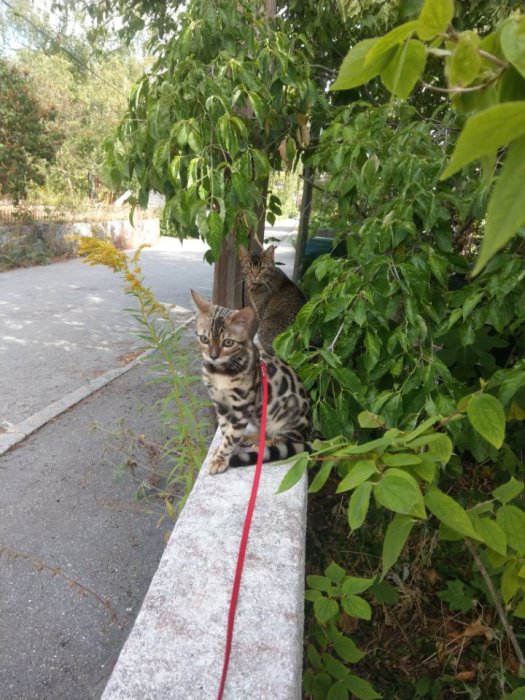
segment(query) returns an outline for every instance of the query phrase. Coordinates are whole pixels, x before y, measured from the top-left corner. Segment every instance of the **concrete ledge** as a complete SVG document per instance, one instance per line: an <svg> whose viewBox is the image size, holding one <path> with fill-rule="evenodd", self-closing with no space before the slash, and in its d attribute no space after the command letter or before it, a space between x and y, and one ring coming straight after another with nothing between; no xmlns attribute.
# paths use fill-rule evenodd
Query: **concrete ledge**
<svg viewBox="0 0 525 700"><path fill-rule="evenodd" d="M254 467L234 469L213 477L207 474L208 455L219 443L217 433L193 490L176 524L137 619L105 689L102 700L213 700L217 695L222 669L229 604L239 544L254 473ZM237 611L225 700L297 700L301 697L304 593L304 561L307 482L305 477L289 491L276 495L277 488L289 466L264 465L247 551Z"/></svg>

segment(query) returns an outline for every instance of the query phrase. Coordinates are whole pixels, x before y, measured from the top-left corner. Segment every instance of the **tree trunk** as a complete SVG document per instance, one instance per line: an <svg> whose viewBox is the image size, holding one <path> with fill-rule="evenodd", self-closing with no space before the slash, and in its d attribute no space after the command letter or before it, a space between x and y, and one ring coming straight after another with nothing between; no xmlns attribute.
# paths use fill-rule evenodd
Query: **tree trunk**
<svg viewBox="0 0 525 700"><path fill-rule="evenodd" d="M242 308L250 303L245 285L242 279L240 264L237 256L235 232L231 232L224 242L219 259L215 264L213 282L212 303L232 309ZM248 247L249 251L258 251L264 243L264 237L266 214L266 205L268 186L267 179L262 190L261 204L256 211L259 223L256 231L250 231ZM276 0L266 0L265 7L265 16L267 20L276 14ZM251 106L247 105L240 111L253 117Z"/></svg>
<svg viewBox="0 0 525 700"><path fill-rule="evenodd" d="M250 304L249 298L242 278L240 265L237 254L235 233L233 231L224 241L219 259L215 264L213 282L212 303L232 309L239 309ZM266 202L268 186L268 179L263 186L261 205L256 210L259 222L257 231L250 231L248 249L252 251L260 251L260 244L264 244L264 238L266 211Z"/></svg>
<svg viewBox="0 0 525 700"><path fill-rule="evenodd" d="M293 281L297 283L301 275L301 266L303 259L308 235L310 215L312 206L314 170L310 165L305 165L303 171L303 189L301 202L299 223L295 254L293 277Z"/></svg>

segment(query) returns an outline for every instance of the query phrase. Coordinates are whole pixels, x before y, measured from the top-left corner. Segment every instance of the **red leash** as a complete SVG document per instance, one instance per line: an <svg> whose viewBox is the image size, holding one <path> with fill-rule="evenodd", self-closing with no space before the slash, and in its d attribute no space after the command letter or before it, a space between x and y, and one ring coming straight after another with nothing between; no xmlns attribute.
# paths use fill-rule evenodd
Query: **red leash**
<svg viewBox="0 0 525 700"><path fill-rule="evenodd" d="M265 444L267 403L268 398L267 375L265 363L261 361L263 395L258 454L252 489L244 523L230 603L225 651L222 675L217 700L222 700L229 663L233 634L234 623L246 550L261 474Z"/></svg>

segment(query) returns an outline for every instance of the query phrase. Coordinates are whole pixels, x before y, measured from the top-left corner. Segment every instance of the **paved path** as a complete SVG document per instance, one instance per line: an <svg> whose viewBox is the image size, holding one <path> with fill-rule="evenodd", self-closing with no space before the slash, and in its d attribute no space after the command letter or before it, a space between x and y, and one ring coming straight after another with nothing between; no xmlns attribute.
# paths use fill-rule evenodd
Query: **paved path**
<svg viewBox="0 0 525 700"><path fill-rule="evenodd" d="M92 267L76 259L47 266L16 270L0 274L0 434L32 416L71 392L111 370L128 364L141 342L135 333L137 327L133 318L123 310L133 305L133 299L124 294L121 277L103 266ZM155 246L142 252L141 264L145 280L160 301L190 307L189 290L191 286L208 298L211 294L213 268L202 260L207 247L203 242L195 240L181 242L171 238L162 238ZM293 249L285 239L279 249L278 259L286 263L285 269L290 273L293 265ZM282 238L288 236L289 229L276 229L276 235Z"/></svg>
<svg viewBox="0 0 525 700"><path fill-rule="evenodd" d="M133 299L124 293L121 277L103 266L90 267L78 259L51 265L0 273L0 426L8 427L19 423L80 386L111 369L126 365L141 342L135 333L136 324L133 318L122 310L133 305ZM153 249L143 251L143 266L146 282L162 301L188 306L188 286L193 283L205 294L210 294L213 269L201 260L206 245L196 241L184 246L172 239L162 239Z"/></svg>

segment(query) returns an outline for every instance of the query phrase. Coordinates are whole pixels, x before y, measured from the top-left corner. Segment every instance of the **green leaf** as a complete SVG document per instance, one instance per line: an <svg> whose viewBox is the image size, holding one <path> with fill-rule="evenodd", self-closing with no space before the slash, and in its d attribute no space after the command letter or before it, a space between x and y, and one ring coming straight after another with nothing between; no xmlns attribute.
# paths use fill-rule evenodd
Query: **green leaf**
<svg viewBox="0 0 525 700"><path fill-rule="evenodd" d="M421 457L412 453L396 453L392 454L386 453L381 458L384 463L388 466L403 466L419 464L422 460Z"/></svg>
<svg viewBox="0 0 525 700"><path fill-rule="evenodd" d="M386 432L383 437L364 443L352 445L352 444L345 446L343 449L336 451L335 456L341 456L363 454L389 446L395 441L395 437L393 433L389 435Z"/></svg>
<svg viewBox="0 0 525 700"><path fill-rule="evenodd" d="M385 52L403 42L416 31L418 24L417 20L413 20L395 28L382 37L378 39L366 55L365 66L372 64L377 59Z"/></svg>
<svg viewBox="0 0 525 700"><path fill-rule="evenodd" d="M178 180L180 172L181 166L181 155L176 155L171 161L169 167L169 171L172 180L175 185L179 185Z"/></svg>
<svg viewBox="0 0 525 700"><path fill-rule="evenodd" d="M348 474L343 479L338 486L336 492L341 493L347 491L352 490L368 479L372 474L377 473L377 468L374 460L363 460L357 462L351 466Z"/></svg>
<svg viewBox="0 0 525 700"><path fill-rule="evenodd" d="M366 517L369 506L370 495L373 487L372 483L367 481L358 486L353 493L350 499L348 509L348 520L351 530L356 530L362 525Z"/></svg>
<svg viewBox="0 0 525 700"><path fill-rule="evenodd" d="M318 493L325 484L328 479L332 469L334 465L334 461L328 461L323 463L321 467L315 476L308 490L309 493Z"/></svg>
<svg viewBox="0 0 525 700"><path fill-rule="evenodd" d="M339 656L349 663L358 663L365 655L350 638L340 634L333 640L333 645Z"/></svg>
<svg viewBox="0 0 525 700"><path fill-rule="evenodd" d="M313 645L309 644L307 648L307 657L310 664L314 668L321 671L324 667L319 653Z"/></svg>
<svg viewBox="0 0 525 700"><path fill-rule="evenodd" d="M513 611L513 616L523 619L525 618L525 598L524 598ZM525 686L523 689L523 694L521 697L525 700ZM510 696L505 696L506 698Z"/></svg>
<svg viewBox="0 0 525 700"><path fill-rule="evenodd" d="M376 579L374 578L368 578L354 577L350 576L345 579L343 583L342 588L343 593L352 594L358 594L370 589L373 585Z"/></svg>
<svg viewBox="0 0 525 700"><path fill-rule="evenodd" d="M339 356L334 353L324 349L325 348L319 348L318 351L319 353L330 367L336 368L336 367L340 366L341 362Z"/></svg>
<svg viewBox="0 0 525 700"><path fill-rule="evenodd" d="M517 688L510 693L505 695L501 700L525 700L525 685ZM523 600L522 603L523 605Z"/></svg>
<svg viewBox="0 0 525 700"><path fill-rule="evenodd" d="M384 426L384 420L382 417L375 414L369 411L363 411L358 414L358 422L361 428L376 428Z"/></svg>
<svg viewBox="0 0 525 700"><path fill-rule="evenodd" d="M374 494L378 502L381 505L397 513L409 515L413 515L420 518L426 518L423 502L423 498L418 485L414 478L409 474L401 470L394 468L389 468L384 474L382 479L374 487Z"/></svg>
<svg viewBox="0 0 525 700"><path fill-rule="evenodd" d="M500 31L500 43L502 51L506 59L525 77L525 18L521 16L511 17L505 22Z"/></svg>
<svg viewBox="0 0 525 700"><path fill-rule="evenodd" d="M326 697L326 700L348 700L349 696L349 692L343 680L338 680L330 689Z"/></svg>
<svg viewBox="0 0 525 700"><path fill-rule="evenodd" d="M387 50L365 66L365 62L367 55L378 40L374 38L358 42L348 53L344 59L336 79L330 87L330 90L347 90L362 85L378 75L390 59L393 54L394 49Z"/></svg>
<svg viewBox="0 0 525 700"><path fill-rule="evenodd" d="M438 597L448 603L450 611L456 611L465 612L471 609L473 604L473 598L465 590L465 585L459 578L454 580L445 582L447 586L446 590L437 592Z"/></svg>
<svg viewBox="0 0 525 700"><path fill-rule="evenodd" d="M424 4L418 19L418 25L417 32L419 37L425 41L433 39L436 35L446 31L454 15L454 4L453 0L425 0Z"/></svg>
<svg viewBox="0 0 525 700"><path fill-rule="evenodd" d="M478 51L480 39L477 33L473 31L464 31L459 36L459 40L454 49L452 55L447 62L448 81L450 86L459 86L464 87L469 85L476 79L481 67L482 59Z"/></svg>
<svg viewBox="0 0 525 700"><path fill-rule="evenodd" d="M472 295L467 298L463 305L463 320L464 322L474 309L483 298L484 294L483 292L479 292Z"/></svg>
<svg viewBox="0 0 525 700"><path fill-rule="evenodd" d="M438 536L440 540L445 541L459 541L463 539L463 535L452 529L448 527L441 521L438 531Z"/></svg>
<svg viewBox="0 0 525 700"><path fill-rule="evenodd" d="M382 697L374 689L372 685L366 681L350 673L345 680L345 682L349 690L360 700L376 700Z"/></svg>
<svg viewBox="0 0 525 700"><path fill-rule="evenodd" d="M382 580L374 584L370 592L374 597L378 604L382 604L393 605L398 603L400 597L397 589L385 580Z"/></svg>
<svg viewBox="0 0 525 700"><path fill-rule="evenodd" d="M411 39L406 44L399 46L393 58L381 72L381 79L385 87L393 94L406 101L423 72L426 64L427 52L424 44L419 41Z"/></svg>
<svg viewBox="0 0 525 700"><path fill-rule="evenodd" d="M416 521L408 516L397 514L390 523L387 529L383 543L382 562L382 578L384 578L390 569L398 559L405 544Z"/></svg>
<svg viewBox="0 0 525 700"><path fill-rule="evenodd" d="M448 289L448 265L446 261L442 258L438 257L434 254L432 254L428 261L432 272L434 276L444 289Z"/></svg>
<svg viewBox="0 0 525 700"><path fill-rule="evenodd" d="M188 137L188 144L191 149L196 153L201 153L203 149L203 141L200 132L196 130L192 130Z"/></svg>
<svg viewBox="0 0 525 700"><path fill-rule="evenodd" d="M505 416L503 408L500 402L493 395L482 393L473 396L469 402L467 408L467 414L470 422L475 430L492 445L499 449L503 443L505 435Z"/></svg>
<svg viewBox="0 0 525 700"><path fill-rule="evenodd" d="M341 583L345 577L346 573L344 569L336 563L332 562L325 570L325 576L333 582L337 584Z"/></svg>
<svg viewBox="0 0 525 700"><path fill-rule="evenodd" d="M411 471L415 472L422 480L432 483L434 480L436 473L437 467L435 462L425 461L420 464L411 466Z"/></svg>
<svg viewBox="0 0 525 700"><path fill-rule="evenodd" d="M436 439L430 442L427 453L426 453L430 458L443 464L447 464L452 454L453 446L451 439L446 434L439 434Z"/></svg>
<svg viewBox="0 0 525 700"><path fill-rule="evenodd" d="M525 386L525 371L522 370L517 373L507 377L502 381L498 393L498 397L502 404L506 406L518 390Z"/></svg>
<svg viewBox="0 0 525 700"><path fill-rule="evenodd" d="M299 458L287 472L283 478L276 493L284 492L296 484L307 470L309 459L308 455L304 455Z"/></svg>
<svg viewBox="0 0 525 700"><path fill-rule="evenodd" d="M341 662L334 658L331 654L326 653L322 655L322 659L326 669L334 679L339 680L343 680L347 677L348 672L346 668Z"/></svg>
<svg viewBox="0 0 525 700"><path fill-rule="evenodd" d="M324 576L314 575L307 575L306 579L307 585L311 588L319 591L323 591L327 592L332 590L333 586L331 580Z"/></svg>
<svg viewBox="0 0 525 700"><path fill-rule="evenodd" d="M507 544L521 555L525 554L525 512L516 506L508 505L504 505L498 511L496 517L497 524L500 526L507 536Z"/></svg>
<svg viewBox="0 0 525 700"><path fill-rule="evenodd" d="M474 526L478 534L489 548L505 556L507 553L507 538L505 533L501 527L494 521L488 518L476 518L474 521Z"/></svg>
<svg viewBox="0 0 525 700"><path fill-rule="evenodd" d="M525 102L520 101L497 104L469 117L459 137L450 161L447 167L440 177L442 181L449 177L467 164L484 155L490 154L499 148L524 135L525 135Z"/></svg>
<svg viewBox="0 0 525 700"><path fill-rule="evenodd" d="M513 477L506 483L493 490L492 494L500 503L505 504L507 503L520 494L524 488L524 484Z"/></svg>
<svg viewBox="0 0 525 700"><path fill-rule="evenodd" d="M251 149L251 154L254 162L257 175L258 179L262 180L267 177L270 171L270 164L266 154L261 151L257 149Z"/></svg>
<svg viewBox="0 0 525 700"><path fill-rule="evenodd" d="M211 212L208 216L206 221L207 225L207 234L206 239L212 251L214 259L218 259L221 251L222 241L223 223L220 216L217 212Z"/></svg>
<svg viewBox="0 0 525 700"><path fill-rule="evenodd" d="M314 613L317 620L320 624L324 624L338 613L338 606L335 600L324 597L314 600Z"/></svg>
<svg viewBox="0 0 525 700"><path fill-rule="evenodd" d="M479 541L481 538L476 532L465 510L451 497L436 489L428 492L425 496L425 503L429 510L444 524L454 531L463 535Z"/></svg>
<svg viewBox="0 0 525 700"><path fill-rule="evenodd" d="M368 330L367 330L365 334L364 345L365 343L366 352L364 361L367 371L371 371L376 365L380 355L381 348L378 340L375 334Z"/></svg>
<svg viewBox="0 0 525 700"><path fill-rule="evenodd" d="M322 593L320 591L316 590L306 590L305 593L305 600L312 602L322 597Z"/></svg>
<svg viewBox="0 0 525 700"><path fill-rule="evenodd" d="M411 442L427 431L430 428L439 420L439 416L432 416L426 420L409 433L407 433L404 439L405 442Z"/></svg>
<svg viewBox="0 0 525 700"><path fill-rule="evenodd" d="M477 275L496 252L502 248L525 223L525 138L521 138L510 145L509 149L489 201L487 211L485 233L480 249L479 256L472 274ZM525 112L524 110L523 125L525 131Z"/></svg>
<svg viewBox="0 0 525 700"><path fill-rule="evenodd" d="M315 700L325 700L328 692L332 684L332 679L328 673L323 672L318 674L313 678L312 687L312 695Z"/></svg>
<svg viewBox="0 0 525 700"><path fill-rule="evenodd" d="M372 611L368 602L359 596L351 594L342 595L341 604L345 612L355 618L369 620L371 619Z"/></svg>
<svg viewBox="0 0 525 700"><path fill-rule="evenodd" d="M517 563L509 563L505 568L501 577L500 587L503 600L507 605L517 592L520 586L520 583L517 571Z"/></svg>

